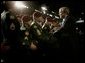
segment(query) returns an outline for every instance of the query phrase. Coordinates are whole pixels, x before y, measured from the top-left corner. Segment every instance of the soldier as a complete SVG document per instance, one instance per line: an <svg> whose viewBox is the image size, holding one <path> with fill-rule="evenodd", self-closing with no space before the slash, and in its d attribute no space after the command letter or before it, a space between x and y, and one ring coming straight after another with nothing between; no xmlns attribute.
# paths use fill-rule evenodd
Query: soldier
<svg viewBox="0 0 85 63"><path fill-rule="evenodd" d="M44 21L42 20L41 13L38 12L34 12L34 20L31 25L30 31L32 32L30 34L32 34L32 37L34 40L38 40L40 37L42 33L42 23L41 20ZM40 19L41 19L41 20Z"/></svg>

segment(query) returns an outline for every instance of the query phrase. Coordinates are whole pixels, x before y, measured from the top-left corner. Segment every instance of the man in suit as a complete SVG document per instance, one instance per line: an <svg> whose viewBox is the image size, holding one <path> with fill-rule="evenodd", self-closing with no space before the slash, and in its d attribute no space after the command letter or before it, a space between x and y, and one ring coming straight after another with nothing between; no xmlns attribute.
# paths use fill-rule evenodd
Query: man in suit
<svg viewBox="0 0 85 63"><path fill-rule="evenodd" d="M59 9L59 15L61 20L62 19L62 22L60 22L60 25L61 25L60 30L57 31L56 33L54 33L54 36L57 37L58 40L60 44L60 49L61 49L63 55L65 55L67 57L66 59L68 58L71 58L73 54L73 49L75 47L75 41L76 41L76 32L75 32L75 19L72 16L70 16L70 11L68 7L62 7ZM65 58L64 58L65 59Z"/></svg>
<svg viewBox="0 0 85 63"><path fill-rule="evenodd" d="M60 26L60 30L54 34L57 36L57 38L61 39L61 38L64 39L61 41L62 42L62 49L64 47L68 48L68 47L72 47L72 46L70 46L72 44L72 39L74 36L75 35L75 19L72 16L70 16L69 12L70 12L68 7L62 7L59 9L59 15L61 20L62 19L62 22L60 22L60 24L61 26ZM64 40L64 43L62 42ZM65 44L65 42L68 42ZM71 41L69 42L69 41ZM71 42L71 43L70 43ZM68 43L68 44L67 44ZM66 45L67 44L67 45Z"/></svg>

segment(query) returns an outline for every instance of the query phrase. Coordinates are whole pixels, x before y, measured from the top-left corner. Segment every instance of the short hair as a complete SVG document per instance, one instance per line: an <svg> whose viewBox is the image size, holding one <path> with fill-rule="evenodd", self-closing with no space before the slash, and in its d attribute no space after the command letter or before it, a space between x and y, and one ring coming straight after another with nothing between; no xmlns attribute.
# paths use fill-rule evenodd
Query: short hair
<svg viewBox="0 0 85 63"><path fill-rule="evenodd" d="M61 10L65 13L69 14L70 12L70 11L68 7L62 7L58 10Z"/></svg>
<svg viewBox="0 0 85 63"><path fill-rule="evenodd" d="M39 12L35 12L33 13L36 18L38 18L43 15Z"/></svg>
<svg viewBox="0 0 85 63"><path fill-rule="evenodd" d="M27 15L24 15L22 18L23 21L26 22L30 21L31 19L31 17Z"/></svg>

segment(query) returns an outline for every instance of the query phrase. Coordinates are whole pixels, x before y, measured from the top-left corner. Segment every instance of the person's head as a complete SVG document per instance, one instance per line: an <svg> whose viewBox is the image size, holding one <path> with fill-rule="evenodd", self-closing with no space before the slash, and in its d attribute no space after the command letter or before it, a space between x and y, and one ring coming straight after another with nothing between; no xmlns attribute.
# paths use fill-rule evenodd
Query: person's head
<svg viewBox="0 0 85 63"><path fill-rule="evenodd" d="M40 22L44 22L44 19L42 13L38 12L34 12L34 17L36 21Z"/></svg>
<svg viewBox="0 0 85 63"><path fill-rule="evenodd" d="M47 18L47 24L50 25L52 24L53 20L53 18L49 16Z"/></svg>
<svg viewBox="0 0 85 63"><path fill-rule="evenodd" d="M22 19L23 22L25 27L28 28L31 26L32 20L31 21L32 17L31 19L30 15L23 15L21 19Z"/></svg>
<svg viewBox="0 0 85 63"><path fill-rule="evenodd" d="M63 7L59 8L59 14L60 18L65 18L65 16L69 15L69 11L70 12L68 7Z"/></svg>

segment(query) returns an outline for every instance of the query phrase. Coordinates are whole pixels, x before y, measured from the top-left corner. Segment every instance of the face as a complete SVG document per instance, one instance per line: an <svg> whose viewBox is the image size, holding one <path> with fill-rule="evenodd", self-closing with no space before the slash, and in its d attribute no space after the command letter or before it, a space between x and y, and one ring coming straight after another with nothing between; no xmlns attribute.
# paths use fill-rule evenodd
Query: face
<svg viewBox="0 0 85 63"><path fill-rule="evenodd" d="M31 20L27 22L24 22L25 27L28 28L31 26L32 20Z"/></svg>
<svg viewBox="0 0 85 63"><path fill-rule="evenodd" d="M61 19L66 17L64 16L66 15L63 10L64 9L59 9L59 15Z"/></svg>
<svg viewBox="0 0 85 63"><path fill-rule="evenodd" d="M40 22L44 22L44 18L41 16L37 18L37 21Z"/></svg>
<svg viewBox="0 0 85 63"><path fill-rule="evenodd" d="M42 17L43 16L39 17L39 20L42 22L44 22L44 18Z"/></svg>

